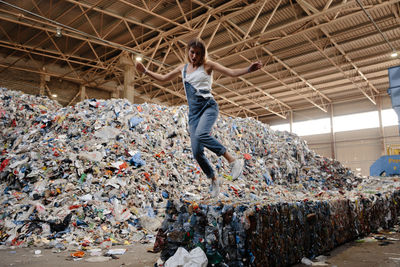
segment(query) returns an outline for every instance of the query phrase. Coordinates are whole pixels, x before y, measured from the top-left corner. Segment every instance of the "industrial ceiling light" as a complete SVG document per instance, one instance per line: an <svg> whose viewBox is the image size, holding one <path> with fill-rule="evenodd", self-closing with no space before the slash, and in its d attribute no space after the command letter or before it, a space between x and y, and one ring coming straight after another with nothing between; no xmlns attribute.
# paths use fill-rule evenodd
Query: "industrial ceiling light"
<svg viewBox="0 0 400 267"><path fill-rule="evenodd" d="M391 55L392 58L396 58L398 55L399 54L395 51L393 51Z"/></svg>
<svg viewBox="0 0 400 267"><path fill-rule="evenodd" d="M61 28L57 27L55 36L59 38L63 36L62 35Z"/></svg>
<svg viewBox="0 0 400 267"><path fill-rule="evenodd" d="M142 61L142 57L140 56L136 56L136 61L141 62Z"/></svg>
<svg viewBox="0 0 400 267"><path fill-rule="evenodd" d="M57 98L57 94L53 94L51 95L53 98Z"/></svg>

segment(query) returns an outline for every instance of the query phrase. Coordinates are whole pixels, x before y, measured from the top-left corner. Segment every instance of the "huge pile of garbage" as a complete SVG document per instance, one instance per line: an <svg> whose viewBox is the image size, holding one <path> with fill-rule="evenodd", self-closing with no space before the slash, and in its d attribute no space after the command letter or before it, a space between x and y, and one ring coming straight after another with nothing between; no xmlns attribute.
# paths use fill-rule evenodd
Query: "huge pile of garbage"
<svg viewBox="0 0 400 267"><path fill-rule="evenodd" d="M208 187L210 183L192 157L187 129L187 106L167 107L154 104L135 105L123 99L100 100L89 99L72 106L62 107L56 102L45 97L29 95L3 88L0 92L0 149L0 191L0 243L8 245L87 246L100 245L106 242L124 244L150 238L160 226L169 200L209 203L220 201L227 203L244 203L261 202L274 203L321 199L334 199L358 195L363 186L361 178L356 176L339 162L319 155L309 149L305 141L294 134L272 130L269 126L251 118L235 118L220 116L212 133L236 156L245 159L244 175L232 182L229 165L225 160L207 151L207 155L223 182L219 199L209 199Z"/></svg>

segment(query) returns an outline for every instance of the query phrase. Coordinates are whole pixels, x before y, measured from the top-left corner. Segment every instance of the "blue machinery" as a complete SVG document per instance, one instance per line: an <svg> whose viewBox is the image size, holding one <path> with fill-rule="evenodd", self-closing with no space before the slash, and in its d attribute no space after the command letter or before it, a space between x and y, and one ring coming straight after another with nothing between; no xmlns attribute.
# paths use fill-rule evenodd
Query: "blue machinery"
<svg viewBox="0 0 400 267"><path fill-rule="evenodd" d="M388 93L391 97L392 106L395 111L397 114L399 122L398 124L400 128L400 66L396 66L388 69L389 80L389 84Z"/></svg>
<svg viewBox="0 0 400 267"><path fill-rule="evenodd" d="M396 146L392 145L387 147L387 155L381 157L373 163L370 167L370 175L373 176L391 176L400 175L400 146Z"/></svg>
<svg viewBox="0 0 400 267"><path fill-rule="evenodd" d="M400 175L400 146L396 147L392 145L387 148L387 154L381 157L371 165L370 170L370 176L389 176ZM400 66L396 66L388 69L389 80L389 84L388 93L391 97L392 106L397 114L399 122L398 124L400 130Z"/></svg>

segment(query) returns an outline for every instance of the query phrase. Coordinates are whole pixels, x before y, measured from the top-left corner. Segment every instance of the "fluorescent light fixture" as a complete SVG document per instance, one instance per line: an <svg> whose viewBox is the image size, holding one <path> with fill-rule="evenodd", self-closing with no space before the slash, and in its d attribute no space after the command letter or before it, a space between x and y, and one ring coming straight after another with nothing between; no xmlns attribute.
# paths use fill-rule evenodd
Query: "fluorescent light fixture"
<svg viewBox="0 0 400 267"><path fill-rule="evenodd" d="M136 61L142 62L140 61L142 61L142 57L138 56L136 56Z"/></svg>
<svg viewBox="0 0 400 267"><path fill-rule="evenodd" d="M395 51L393 51L391 55L392 58L394 58L398 56L398 53Z"/></svg>
<svg viewBox="0 0 400 267"><path fill-rule="evenodd" d="M52 94L51 96L55 98L57 98L57 94Z"/></svg>

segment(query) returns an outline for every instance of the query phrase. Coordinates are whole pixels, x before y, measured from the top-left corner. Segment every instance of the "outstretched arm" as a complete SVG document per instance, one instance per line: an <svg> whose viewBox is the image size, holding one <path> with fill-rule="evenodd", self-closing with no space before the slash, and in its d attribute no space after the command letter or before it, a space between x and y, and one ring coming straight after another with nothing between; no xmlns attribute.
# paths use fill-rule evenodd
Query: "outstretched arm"
<svg viewBox="0 0 400 267"><path fill-rule="evenodd" d="M166 74L161 74L151 71L150 71L147 69L145 67L142 63L138 62L136 62L136 69L141 73L143 73L156 80L162 82L171 80L179 75L184 65L182 64L170 72Z"/></svg>
<svg viewBox="0 0 400 267"><path fill-rule="evenodd" d="M209 65L211 70L217 71L227 76L233 77L237 77L257 70L261 68L262 67L262 63L260 61L251 63L250 66L243 68L238 69L234 69L228 68L216 62L211 61L207 61L207 65Z"/></svg>

